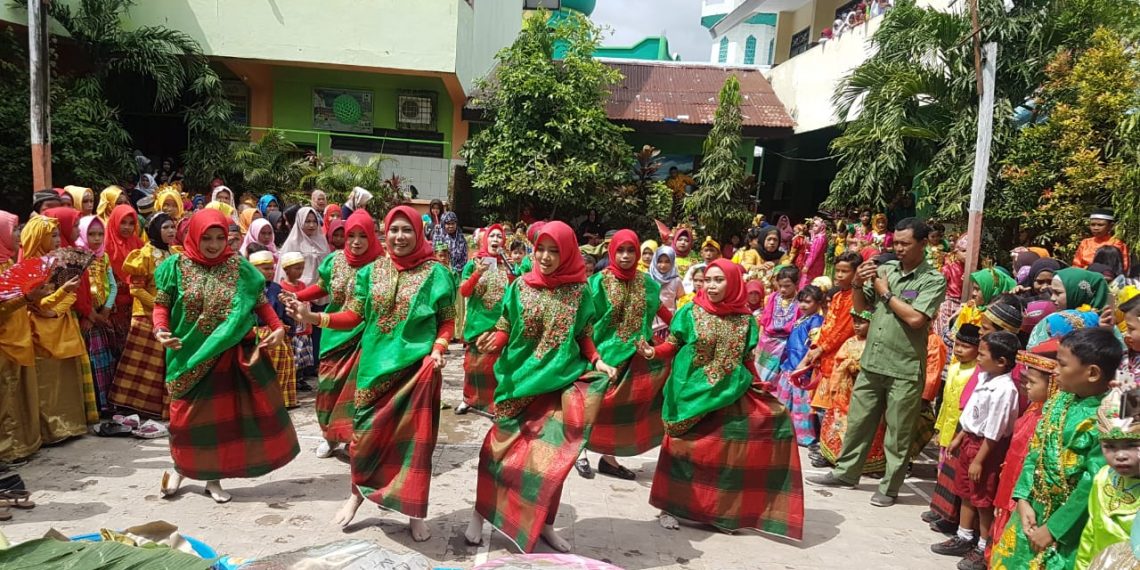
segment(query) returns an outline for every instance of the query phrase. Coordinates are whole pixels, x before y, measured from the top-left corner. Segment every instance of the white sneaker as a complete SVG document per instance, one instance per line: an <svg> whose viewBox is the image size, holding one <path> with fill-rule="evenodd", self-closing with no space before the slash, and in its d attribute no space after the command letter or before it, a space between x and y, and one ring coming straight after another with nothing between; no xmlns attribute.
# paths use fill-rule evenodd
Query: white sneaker
<svg viewBox="0 0 1140 570"><path fill-rule="evenodd" d="M318 458L328 458L332 456L335 449L328 441L322 440L318 446L316 450L316 454Z"/></svg>

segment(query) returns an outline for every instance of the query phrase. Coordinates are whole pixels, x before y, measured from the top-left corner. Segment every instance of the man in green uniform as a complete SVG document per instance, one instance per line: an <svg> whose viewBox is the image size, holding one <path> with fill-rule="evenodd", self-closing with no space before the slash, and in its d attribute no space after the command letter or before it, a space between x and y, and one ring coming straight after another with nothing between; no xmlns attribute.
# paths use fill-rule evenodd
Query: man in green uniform
<svg viewBox="0 0 1140 570"><path fill-rule="evenodd" d="M807 483L819 486L853 488L858 481L880 420L885 420L884 450L886 457L886 472L871 500L873 506L893 506L907 470L906 462L914 426L920 412L924 385L926 350L930 323L944 299L946 285L944 277L925 261L925 251L931 227L919 218L905 218L896 225L893 246L898 259L878 265L873 259L858 267L853 296L854 311L871 310L873 314L861 364L861 371L853 387L848 426L842 451L832 472L806 478Z"/></svg>

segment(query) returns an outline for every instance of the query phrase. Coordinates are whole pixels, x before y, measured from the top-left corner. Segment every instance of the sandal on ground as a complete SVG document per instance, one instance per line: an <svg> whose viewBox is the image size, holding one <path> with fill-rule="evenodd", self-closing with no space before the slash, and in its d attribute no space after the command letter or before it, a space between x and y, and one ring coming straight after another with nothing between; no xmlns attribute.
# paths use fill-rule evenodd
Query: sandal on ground
<svg viewBox="0 0 1140 570"><path fill-rule="evenodd" d="M586 457L581 457L575 463L575 468L581 477L588 479L592 479L595 477L595 473Z"/></svg>
<svg viewBox="0 0 1140 570"><path fill-rule="evenodd" d="M12 514L7 506L0 506L0 521L8 521L12 519Z"/></svg>
<svg viewBox="0 0 1140 570"><path fill-rule="evenodd" d="M93 430L96 435L102 437L126 437L132 435L132 427L124 424L113 421L104 421L97 425Z"/></svg>
<svg viewBox="0 0 1140 570"><path fill-rule="evenodd" d="M122 415L117 414L112 417L112 421L134 429L138 427L142 424L142 420L138 414Z"/></svg>
<svg viewBox="0 0 1140 570"><path fill-rule="evenodd" d="M30 500L30 492L23 490L8 490L4 491L0 491L0 503L7 507L13 507L18 509L27 510L35 508L36 504Z"/></svg>
<svg viewBox="0 0 1140 570"><path fill-rule="evenodd" d="M625 480L636 480L636 473L625 467L618 464L611 464L604 460L599 460L597 469L599 473Z"/></svg>
<svg viewBox="0 0 1140 570"><path fill-rule="evenodd" d="M140 426L131 432L133 436L143 439L155 439L169 436L168 429L160 423L152 420L147 420Z"/></svg>

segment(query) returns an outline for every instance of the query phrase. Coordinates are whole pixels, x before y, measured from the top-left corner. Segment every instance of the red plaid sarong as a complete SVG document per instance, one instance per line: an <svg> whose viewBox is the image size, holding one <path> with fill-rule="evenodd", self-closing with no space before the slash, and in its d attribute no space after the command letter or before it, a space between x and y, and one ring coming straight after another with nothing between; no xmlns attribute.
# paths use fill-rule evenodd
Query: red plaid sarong
<svg viewBox="0 0 1140 570"><path fill-rule="evenodd" d="M297 371L291 342L287 339L280 345L266 348L265 353L268 357L276 373L278 383L282 389L284 404L287 409L297 407ZM272 329L267 326L255 328L258 341L262 341L272 333Z"/></svg>
<svg viewBox="0 0 1140 570"><path fill-rule="evenodd" d="M748 528L799 539L803 536L804 507L799 455L792 424L786 409L768 393L752 389L736 402L705 416L687 432L677 437L665 436L651 490L650 504L669 514L729 530Z"/></svg>
<svg viewBox="0 0 1140 570"><path fill-rule="evenodd" d="M352 480L364 497L375 503L413 518L425 518L427 513L434 449L437 439L441 405L442 376L429 357L418 363L395 374L394 382L372 403L357 402L355 433L350 449Z"/></svg>
<svg viewBox="0 0 1140 570"><path fill-rule="evenodd" d="M930 504L931 510L937 514L943 519L958 524L961 504L961 498L955 493L956 465L956 459L945 454L939 469Z"/></svg>
<svg viewBox="0 0 1140 570"><path fill-rule="evenodd" d="M600 403L606 382L577 382L562 391L543 394L532 399L508 400L499 404L499 414L518 405L524 406L512 417L497 416L481 447L477 482L476 511L525 552L532 552L544 525L552 523L559 507L562 486L589 435L590 425Z"/></svg>
<svg viewBox="0 0 1140 570"><path fill-rule="evenodd" d="M92 323L88 329L83 331L84 342L87 348L91 364L91 370L95 388L98 408L102 413L112 410L108 399L113 382L117 363L120 357L119 346L114 344L115 338L113 327L107 324Z"/></svg>
<svg viewBox="0 0 1140 570"><path fill-rule="evenodd" d="M469 343L466 348L463 366L464 373L463 394L463 402L474 409L494 414L494 395L497 383L494 371L494 367L500 353L486 354L479 351L473 343Z"/></svg>
<svg viewBox="0 0 1140 570"><path fill-rule="evenodd" d="M297 436L283 402L282 391L265 352L250 366L248 355L257 349L251 341L244 341L220 355L211 370L182 397L172 400L170 407L170 450L176 471L188 478L207 481L228 478L250 478L266 474L289 463L300 451Z"/></svg>
<svg viewBox="0 0 1140 570"><path fill-rule="evenodd" d="M350 443L353 439L353 424L355 412L354 400L355 396L357 371L360 356L359 338L354 341L348 342L321 358L319 369L319 382L316 400L316 408L318 423L326 440L333 443Z"/></svg>
<svg viewBox="0 0 1140 570"><path fill-rule="evenodd" d="M602 399L586 448L597 453L621 456L635 456L660 445L664 434L664 425L660 415L664 397L662 390L670 374L671 368L668 362L655 360L647 361L639 355L635 355L623 366L618 380L610 385Z"/></svg>
<svg viewBox="0 0 1140 570"><path fill-rule="evenodd" d="M129 409L151 417L168 418L170 397L165 384L165 351L162 346L153 336L153 328L150 318L140 316L132 319L131 324L122 355L117 365L109 397L111 403L116 406Z"/></svg>

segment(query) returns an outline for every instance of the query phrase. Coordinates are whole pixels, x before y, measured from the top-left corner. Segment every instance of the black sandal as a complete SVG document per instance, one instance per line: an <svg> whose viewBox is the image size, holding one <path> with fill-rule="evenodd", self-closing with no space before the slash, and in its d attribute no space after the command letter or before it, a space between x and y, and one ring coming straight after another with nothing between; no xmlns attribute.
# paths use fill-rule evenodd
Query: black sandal
<svg viewBox="0 0 1140 570"><path fill-rule="evenodd" d="M598 471L602 474L625 480L636 480L636 473L619 464L612 464L600 458L598 465Z"/></svg>
<svg viewBox="0 0 1140 570"><path fill-rule="evenodd" d="M588 479L592 479L595 477L595 473L586 457L581 457L575 463L575 468L581 477Z"/></svg>

